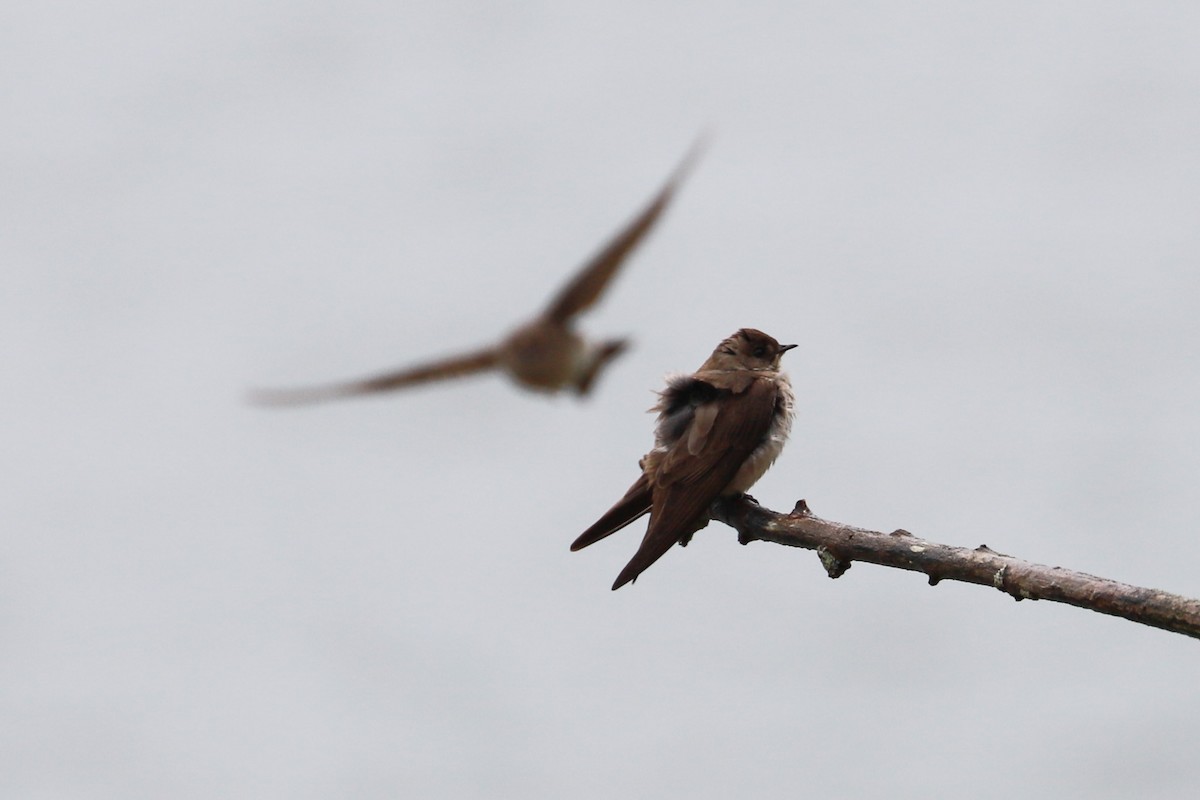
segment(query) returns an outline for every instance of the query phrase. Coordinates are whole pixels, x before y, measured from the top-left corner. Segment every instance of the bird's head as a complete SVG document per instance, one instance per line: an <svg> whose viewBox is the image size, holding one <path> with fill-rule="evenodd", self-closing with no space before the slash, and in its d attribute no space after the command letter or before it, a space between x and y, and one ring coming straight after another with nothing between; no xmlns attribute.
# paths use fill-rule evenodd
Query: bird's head
<svg viewBox="0 0 1200 800"><path fill-rule="evenodd" d="M742 328L720 343L706 364L704 368L722 370L760 370L764 371L779 370L782 354L798 345L793 344L783 345L766 333L752 328Z"/></svg>

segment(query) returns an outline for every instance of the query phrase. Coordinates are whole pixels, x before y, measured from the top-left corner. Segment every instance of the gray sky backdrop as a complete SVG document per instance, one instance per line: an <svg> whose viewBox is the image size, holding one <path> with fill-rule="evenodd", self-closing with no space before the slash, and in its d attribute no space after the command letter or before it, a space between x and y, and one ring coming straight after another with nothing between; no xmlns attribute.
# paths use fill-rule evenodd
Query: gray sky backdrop
<svg viewBox="0 0 1200 800"><path fill-rule="evenodd" d="M1200 5L1190 3L737 3L219 2L10 4L0 25L0 364L5 374L0 557L0 794L6 798L649 797L1186 797L1200 787L1200 652L1195 641L1109 618L866 565L830 582L812 554L762 543L744 548L718 523L617 594L607 588L642 536L639 526L574 555L567 544L627 488L651 439L650 395L667 371L695 369L721 337L749 325L802 345L786 359L800 399L791 445L754 493L767 506L786 510L801 496L827 518L1001 552L1200 596L1200 271ZM637 339L587 402L527 395L495 376L372 400L281 412L244 407L244 388L348 377L485 342L540 306L583 259L645 201L704 127L714 144L664 221L583 328Z"/></svg>

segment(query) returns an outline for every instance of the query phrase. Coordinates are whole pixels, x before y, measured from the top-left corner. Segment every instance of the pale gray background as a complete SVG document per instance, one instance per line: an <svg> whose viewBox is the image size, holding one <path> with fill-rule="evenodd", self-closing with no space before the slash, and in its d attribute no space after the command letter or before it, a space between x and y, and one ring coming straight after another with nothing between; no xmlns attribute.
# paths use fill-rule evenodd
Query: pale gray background
<svg viewBox="0 0 1200 800"><path fill-rule="evenodd" d="M651 438L650 395L666 371L695 369L720 338L747 324L802 345L785 359L801 395L792 443L754 494L778 510L803 497L828 518L1013 554L1190 595L1200 595L1200 325L1200 6L1194 3L702 3L238 2L8 4L0 26L0 352L5 376L0 569L0 795L6 798L649 797L1192 797L1200 786L1200 649L1193 640L1062 606L1014 602L994 592L861 564L833 583L812 554L766 544L743 547L718 523L617 594L607 588L636 546L641 527L574 555L567 544L626 489ZM587 402L529 395L494 377L379 399L282 412L244 407L245 387L341 378L484 342L533 310L653 191L704 127L717 137L660 229L583 327L638 338Z"/></svg>

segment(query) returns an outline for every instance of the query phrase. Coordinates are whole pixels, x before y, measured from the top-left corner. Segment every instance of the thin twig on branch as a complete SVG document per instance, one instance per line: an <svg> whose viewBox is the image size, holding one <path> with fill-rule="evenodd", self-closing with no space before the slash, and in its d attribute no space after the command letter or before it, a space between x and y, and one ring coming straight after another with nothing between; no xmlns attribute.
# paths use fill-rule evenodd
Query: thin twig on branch
<svg viewBox="0 0 1200 800"><path fill-rule="evenodd" d="M929 542L903 530L880 533L814 517L803 499L789 515L763 508L751 498L741 496L719 500L712 508L712 517L738 530L739 542L764 541L816 550L830 578L839 578L856 560L925 573L931 586L942 580L954 580L994 587L1018 600L1029 599L1061 602L1200 639L1200 600L1122 583L1074 571L1032 563L999 553L984 545L971 549Z"/></svg>

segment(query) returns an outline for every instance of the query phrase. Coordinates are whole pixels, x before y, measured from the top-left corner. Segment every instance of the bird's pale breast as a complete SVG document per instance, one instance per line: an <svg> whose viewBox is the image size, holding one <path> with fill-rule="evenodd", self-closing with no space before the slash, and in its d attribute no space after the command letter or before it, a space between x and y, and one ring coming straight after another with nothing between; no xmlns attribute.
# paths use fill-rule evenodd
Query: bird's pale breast
<svg viewBox="0 0 1200 800"><path fill-rule="evenodd" d="M745 492L756 483L779 456L790 432L794 411L794 394L787 376L781 373L775 378L779 399L777 410L764 441L751 453L722 494L727 495Z"/></svg>

